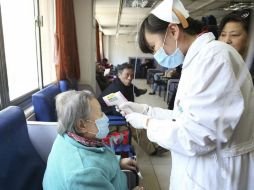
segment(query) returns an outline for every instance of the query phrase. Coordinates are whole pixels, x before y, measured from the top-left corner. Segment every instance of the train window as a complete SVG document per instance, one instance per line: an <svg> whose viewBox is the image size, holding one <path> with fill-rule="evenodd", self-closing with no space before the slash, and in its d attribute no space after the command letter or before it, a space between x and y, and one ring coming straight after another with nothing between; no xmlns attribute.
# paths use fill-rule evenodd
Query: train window
<svg viewBox="0 0 254 190"><path fill-rule="evenodd" d="M3 55L4 55L4 49L2 48L0 48L0 111L3 107L4 109L4 105L7 105L9 100L10 99L6 98L6 94L8 94L8 88L7 81L6 70L5 59ZM3 47L3 36L2 25L1 12L1 8L0 11L0 47Z"/></svg>
<svg viewBox="0 0 254 190"><path fill-rule="evenodd" d="M45 0L41 1L37 0L0 0L1 12L0 18L1 23L0 28L0 85L0 109L12 105L18 105L25 108L31 103L31 94L40 88L56 81L55 67L54 62L54 43L55 21L55 0Z"/></svg>
<svg viewBox="0 0 254 190"><path fill-rule="evenodd" d="M39 87L38 80L37 63L36 40L34 18L34 6L33 1L21 0L6 0L1 2L2 18L2 22L4 42L5 56L7 72L8 83L9 91L9 97L11 101Z"/></svg>
<svg viewBox="0 0 254 190"><path fill-rule="evenodd" d="M45 86L51 83L56 80L55 66L54 61L54 42L55 22L55 12L54 1L52 0L42 0L44 1L40 1L40 15L43 15L41 19L44 21L41 24L40 30L41 34L41 49L42 65L43 81L43 85Z"/></svg>

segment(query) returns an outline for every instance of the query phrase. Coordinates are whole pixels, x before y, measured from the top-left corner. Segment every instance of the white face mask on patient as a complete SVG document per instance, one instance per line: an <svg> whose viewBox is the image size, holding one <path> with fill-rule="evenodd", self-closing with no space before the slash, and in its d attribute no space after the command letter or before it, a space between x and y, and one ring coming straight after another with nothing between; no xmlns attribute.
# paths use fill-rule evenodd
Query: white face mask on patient
<svg viewBox="0 0 254 190"><path fill-rule="evenodd" d="M96 138L101 139L105 138L108 135L109 131L109 127L108 129L109 124L109 120L107 116L103 113L103 116L100 118L95 120L95 123L98 130L98 133L96 133ZM87 121L92 122L94 121L87 120ZM93 134L95 133L87 132Z"/></svg>

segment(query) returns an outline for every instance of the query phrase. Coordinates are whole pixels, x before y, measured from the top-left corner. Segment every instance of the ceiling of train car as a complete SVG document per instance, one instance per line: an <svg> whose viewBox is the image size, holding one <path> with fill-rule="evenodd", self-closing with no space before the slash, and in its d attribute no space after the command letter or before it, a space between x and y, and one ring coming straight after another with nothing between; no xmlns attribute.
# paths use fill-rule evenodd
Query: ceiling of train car
<svg viewBox="0 0 254 190"><path fill-rule="evenodd" d="M156 6L161 0L95 0L95 17L99 24L101 29L105 35L129 35L137 33L137 27L144 18L150 12L152 8ZM189 10L191 16L196 19L200 19L204 16L209 15L214 15L217 19L218 23L223 16L231 11L247 7L253 7L254 5L253 0L182 0L183 3L186 9Z"/></svg>

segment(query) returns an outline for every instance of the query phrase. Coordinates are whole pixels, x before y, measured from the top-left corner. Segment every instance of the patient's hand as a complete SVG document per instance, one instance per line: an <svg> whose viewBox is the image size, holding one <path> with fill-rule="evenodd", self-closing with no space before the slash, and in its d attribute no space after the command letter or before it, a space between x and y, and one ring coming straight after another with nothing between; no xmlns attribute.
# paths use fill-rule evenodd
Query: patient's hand
<svg viewBox="0 0 254 190"><path fill-rule="evenodd" d="M131 190L145 190L144 187L136 186L136 187Z"/></svg>
<svg viewBox="0 0 254 190"><path fill-rule="evenodd" d="M133 170L136 171L137 164L136 160L134 160L130 158L124 158L120 160L120 165L121 169Z"/></svg>

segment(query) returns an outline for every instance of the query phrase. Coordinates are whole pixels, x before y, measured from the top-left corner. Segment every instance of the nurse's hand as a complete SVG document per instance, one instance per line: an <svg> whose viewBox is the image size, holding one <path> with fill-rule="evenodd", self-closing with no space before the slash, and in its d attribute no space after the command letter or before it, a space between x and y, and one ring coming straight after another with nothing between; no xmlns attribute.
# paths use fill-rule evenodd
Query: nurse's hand
<svg viewBox="0 0 254 190"><path fill-rule="evenodd" d="M129 113L131 114L127 114L125 117L127 122L129 122L133 127L137 129L141 129L146 128L146 127L149 117L140 113Z"/></svg>
<svg viewBox="0 0 254 190"><path fill-rule="evenodd" d="M118 106L120 107L116 108L118 109L123 116L124 116L131 113L135 112L139 113L146 114L149 108L149 106L145 104L140 104L128 101L129 102L125 102Z"/></svg>

